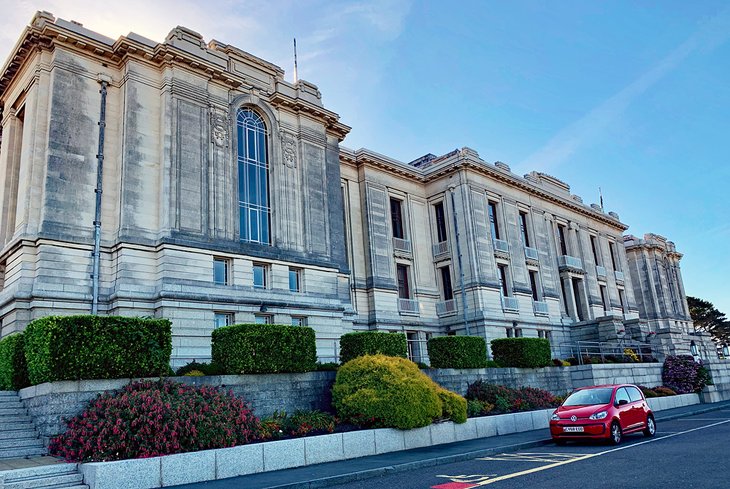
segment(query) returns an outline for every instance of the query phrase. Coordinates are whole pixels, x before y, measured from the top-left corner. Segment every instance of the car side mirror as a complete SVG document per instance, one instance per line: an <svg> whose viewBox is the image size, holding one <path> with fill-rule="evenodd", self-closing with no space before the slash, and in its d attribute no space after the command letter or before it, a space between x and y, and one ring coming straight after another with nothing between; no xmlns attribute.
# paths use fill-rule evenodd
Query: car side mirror
<svg viewBox="0 0 730 489"><path fill-rule="evenodd" d="M628 404L629 401L624 399L622 399L618 401L617 404L619 406Z"/></svg>

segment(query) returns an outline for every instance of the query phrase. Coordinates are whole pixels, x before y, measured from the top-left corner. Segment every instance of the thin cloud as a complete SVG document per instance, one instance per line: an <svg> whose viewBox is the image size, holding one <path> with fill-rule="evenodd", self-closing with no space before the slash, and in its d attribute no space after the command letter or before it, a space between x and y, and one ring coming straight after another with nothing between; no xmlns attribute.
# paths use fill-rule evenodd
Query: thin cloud
<svg viewBox="0 0 730 489"><path fill-rule="evenodd" d="M526 171L536 168L545 171L556 167L568 160L580 148L600 138L605 132L606 128L621 116L634 100L645 92L678 66L697 50L709 51L726 42L730 34L730 9L726 9L706 23L696 32L661 60L623 89L603 102L581 118L560 130L547 144L529 156L518 165Z"/></svg>

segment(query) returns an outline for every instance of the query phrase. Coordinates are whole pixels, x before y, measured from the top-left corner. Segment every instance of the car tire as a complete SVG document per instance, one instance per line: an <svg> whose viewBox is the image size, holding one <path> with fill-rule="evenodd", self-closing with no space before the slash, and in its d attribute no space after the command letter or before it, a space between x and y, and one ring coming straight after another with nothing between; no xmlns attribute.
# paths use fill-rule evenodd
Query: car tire
<svg viewBox="0 0 730 489"><path fill-rule="evenodd" d="M622 437L622 430L618 422L614 421L611 425L610 430L610 435L609 440L612 445L617 445L621 443Z"/></svg>
<svg viewBox="0 0 730 489"><path fill-rule="evenodd" d="M646 423L646 427L643 431L644 436L648 437L652 437L655 435L656 431L656 424L654 419L652 415L648 415Z"/></svg>

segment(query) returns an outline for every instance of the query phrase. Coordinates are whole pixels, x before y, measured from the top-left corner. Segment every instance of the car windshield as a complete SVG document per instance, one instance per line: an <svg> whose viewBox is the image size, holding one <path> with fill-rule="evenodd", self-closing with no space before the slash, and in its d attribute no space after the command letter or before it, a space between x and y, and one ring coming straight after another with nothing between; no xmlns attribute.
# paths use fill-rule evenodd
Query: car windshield
<svg viewBox="0 0 730 489"><path fill-rule="evenodd" d="M609 404L613 390L612 388L598 388L596 389L586 389L575 392L568 397L563 404L563 406L596 405Z"/></svg>

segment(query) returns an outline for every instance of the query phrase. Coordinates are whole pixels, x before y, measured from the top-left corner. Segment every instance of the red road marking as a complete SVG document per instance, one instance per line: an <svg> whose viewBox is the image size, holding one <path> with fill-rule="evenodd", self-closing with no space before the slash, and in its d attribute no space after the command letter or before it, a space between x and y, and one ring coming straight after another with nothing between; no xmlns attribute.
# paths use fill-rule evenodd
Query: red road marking
<svg viewBox="0 0 730 489"><path fill-rule="evenodd" d="M469 489L477 486L476 484L461 482L450 482L448 483L431 486L431 489Z"/></svg>

